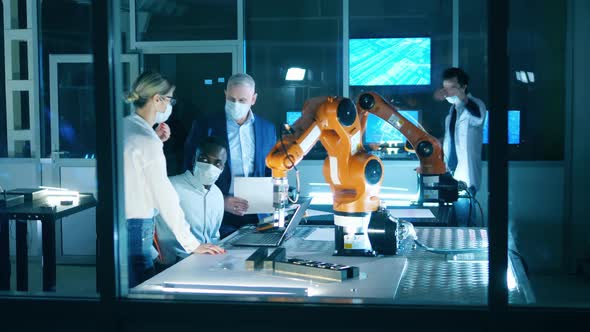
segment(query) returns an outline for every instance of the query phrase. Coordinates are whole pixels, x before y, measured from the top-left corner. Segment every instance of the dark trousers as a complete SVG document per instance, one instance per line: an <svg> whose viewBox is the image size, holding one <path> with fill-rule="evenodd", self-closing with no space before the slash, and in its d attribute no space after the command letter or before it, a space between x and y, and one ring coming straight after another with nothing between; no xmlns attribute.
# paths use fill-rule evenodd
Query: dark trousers
<svg viewBox="0 0 590 332"><path fill-rule="evenodd" d="M151 249L154 237L154 219L127 219L128 243L128 279L129 288L135 287L153 276L155 272Z"/></svg>

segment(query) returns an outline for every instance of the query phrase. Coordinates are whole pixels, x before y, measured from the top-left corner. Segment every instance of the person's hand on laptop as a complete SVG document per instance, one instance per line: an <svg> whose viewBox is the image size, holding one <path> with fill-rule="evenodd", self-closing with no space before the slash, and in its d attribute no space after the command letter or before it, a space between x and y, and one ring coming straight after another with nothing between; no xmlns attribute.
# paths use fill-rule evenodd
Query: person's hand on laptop
<svg viewBox="0 0 590 332"><path fill-rule="evenodd" d="M240 216L244 215L248 208L248 201L244 199L238 197L232 196L225 196L224 201L224 210L229 213Z"/></svg>
<svg viewBox="0 0 590 332"><path fill-rule="evenodd" d="M198 254L212 254L210 255L224 254L226 251L222 248L216 245L209 243L204 243L197 247L193 253Z"/></svg>

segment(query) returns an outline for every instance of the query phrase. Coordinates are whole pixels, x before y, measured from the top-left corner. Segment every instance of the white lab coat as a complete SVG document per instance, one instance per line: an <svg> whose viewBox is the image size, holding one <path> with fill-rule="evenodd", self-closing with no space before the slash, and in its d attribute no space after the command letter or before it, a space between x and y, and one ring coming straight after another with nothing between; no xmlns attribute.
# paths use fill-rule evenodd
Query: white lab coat
<svg viewBox="0 0 590 332"><path fill-rule="evenodd" d="M178 196L167 176L165 156L162 149L163 144L155 132L143 118L134 113L124 119L124 174L126 219L142 218L140 219L151 218L158 214L162 218L186 253L192 253L200 244L196 237L191 233L189 224L186 222L184 213L181 209Z"/></svg>
<svg viewBox="0 0 590 332"><path fill-rule="evenodd" d="M187 221L190 225L191 233L202 243L218 243L220 235L219 232L224 213L224 200L223 195L218 187L214 183L208 191L197 177L192 175L190 171L186 171L185 173L169 178L180 198L180 204L186 216ZM183 258L187 256L178 242L170 231L166 223L158 217L156 220L156 226L162 259L164 264L175 264L177 256Z"/></svg>
<svg viewBox="0 0 590 332"><path fill-rule="evenodd" d="M458 163L453 176L456 180L464 181L468 187L474 186L477 191L481 186L482 167L482 161L481 157L483 140L483 129L486 113L485 103L468 93L468 98L476 103L479 107L480 117L473 116L465 107L463 103L457 105L457 117L455 125L455 143ZM443 143L443 147L445 163L448 165L449 154L451 150L450 141L450 123L453 110L452 105L445 120L445 135Z"/></svg>

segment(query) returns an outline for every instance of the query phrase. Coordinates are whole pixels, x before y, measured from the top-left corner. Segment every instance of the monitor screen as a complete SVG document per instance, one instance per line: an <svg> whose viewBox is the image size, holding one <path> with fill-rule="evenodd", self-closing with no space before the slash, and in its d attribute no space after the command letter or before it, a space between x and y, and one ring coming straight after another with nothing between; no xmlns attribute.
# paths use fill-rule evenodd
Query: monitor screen
<svg viewBox="0 0 590 332"><path fill-rule="evenodd" d="M508 110L508 144L520 144L520 110ZM489 120L487 112L486 114L486 118L484 122L483 135L483 143L488 145L489 141Z"/></svg>
<svg viewBox="0 0 590 332"><path fill-rule="evenodd" d="M349 39L349 86L384 86L407 85L431 85L431 38L377 38L375 39Z"/></svg>
<svg viewBox="0 0 590 332"><path fill-rule="evenodd" d="M301 116L302 111L287 111L286 114L286 123L292 126L296 120L298 120Z"/></svg>
<svg viewBox="0 0 590 332"><path fill-rule="evenodd" d="M367 119L365 135L365 139L364 140L365 144L374 143L383 144L389 142L396 142L405 143L406 139L404 135L395 128L389 123L373 114L369 114ZM419 110L401 110L398 112L409 121L416 125L419 123Z"/></svg>

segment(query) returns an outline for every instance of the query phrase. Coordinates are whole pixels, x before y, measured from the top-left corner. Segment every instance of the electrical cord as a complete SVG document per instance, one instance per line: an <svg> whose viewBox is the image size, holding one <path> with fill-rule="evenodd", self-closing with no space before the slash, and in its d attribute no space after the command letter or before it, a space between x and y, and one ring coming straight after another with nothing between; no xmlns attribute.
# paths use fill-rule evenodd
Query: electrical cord
<svg viewBox="0 0 590 332"><path fill-rule="evenodd" d="M292 130L288 124L285 124L281 131L280 143L284 153L285 153L286 157L292 164L286 166L291 167L295 170L296 176L296 191L295 198L291 199L289 195L287 195L288 200L293 204L297 203L300 195L300 178L299 171L296 165L292 155L289 154L284 143L283 134L290 135L294 134Z"/></svg>
<svg viewBox="0 0 590 332"><path fill-rule="evenodd" d="M465 189L463 190L467 193L467 197L469 200L469 206L467 224L468 227L472 226L476 226L475 225L471 225L472 205L477 205L479 209L480 215L481 215L482 225L485 225L484 221L484 217L483 210L479 201L472 194L470 190L469 189Z"/></svg>
<svg viewBox="0 0 590 332"><path fill-rule="evenodd" d="M512 253L520 259L522 263L524 271L527 276L529 275L529 268L527 263L523 256L518 252L516 250L512 249L509 248L508 251Z"/></svg>
<svg viewBox="0 0 590 332"><path fill-rule="evenodd" d="M489 250L486 248L470 248L448 249L444 249L432 248L427 246L419 241L420 240L415 239L414 242L419 246L425 249L426 251L438 254L456 255L458 254L481 253L486 252Z"/></svg>
<svg viewBox="0 0 590 332"><path fill-rule="evenodd" d="M467 223L467 227L471 227L472 226L471 223L472 205L473 199L472 195L469 189L467 188L465 191L469 200L469 205Z"/></svg>
<svg viewBox="0 0 590 332"><path fill-rule="evenodd" d="M485 225L484 214L483 215L483 210L480 203L477 199L474 198L475 201L479 209L482 220L482 226Z"/></svg>
<svg viewBox="0 0 590 332"><path fill-rule="evenodd" d="M413 239L414 243L426 250L426 251L438 254L454 255L461 254L478 253L487 252L488 248L470 248L450 249L446 249L432 248L427 246L418 240L416 232L414 226L409 222L402 220L398 220L401 229L399 235L400 239L403 240L409 238Z"/></svg>

